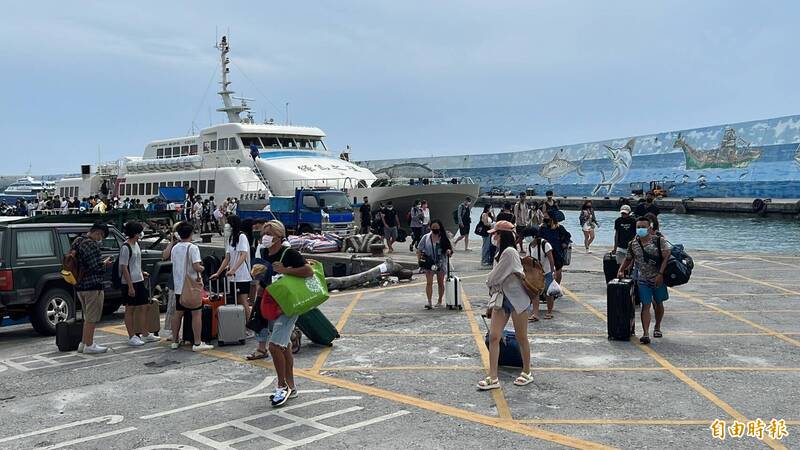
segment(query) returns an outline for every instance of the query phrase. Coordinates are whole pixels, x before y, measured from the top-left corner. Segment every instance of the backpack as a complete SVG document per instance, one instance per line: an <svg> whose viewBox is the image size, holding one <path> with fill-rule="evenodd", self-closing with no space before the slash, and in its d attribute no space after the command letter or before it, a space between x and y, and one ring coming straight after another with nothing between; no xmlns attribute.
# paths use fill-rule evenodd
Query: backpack
<svg viewBox="0 0 800 450"><path fill-rule="evenodd" d="M459 209L453 211L452 214L453 219L455 224L459 224L460 223L459 218L459 212L460 206Z"/></svg>
<svg viewBox="0 0 800 450"><path fill-rule="evenodd" d="M111 274L111 283L113 288L117 289L121 289L122 285L122 277L120 273L120 268L119 261L120 259L118 255L113 264ZM128 243L124 243L123 248L127 247L129 254L129 263L132 256L132 249ZM121 254L122 249L119 253Z"/></svg>
<svg viewBox="0 0 800 450"><path fill-rule="evenodd" d="M687 284L691 276L694 265L693 260L685 251L683 245L679 244L673 245L667 241L671 248L670 254L663 278L665 286L672 287ZM635 239L639 244L646 259L649 259L658 266L662 263L663 257L660 253L658 258L654 258L646 253L640 239ZM661 239L660 235L657 240L657 247L660 251L661 245Z"/></svg>
<svg viewBox="0 0 800 450"><path fill-rule="evenodd" d="M539 259L535 259L530 256L530 245L529 248L529 255L521 259L524 272L524 277L522 280L523 285L531 298L538 297L544 289L545 276L542 264L541 263L541 249L545 241L541 241L538 247L538 252Z"/></svg>
<svg viewBox="0 0 800 450"><path fill-rule="evenodd" d="M414 208L411 209L406 215L406 224L410 226L412 222L412 212Z"/></svg>
<svg viewBox="0 0 800 450"><path fill-rule="evenodd" d="M61 274L64 281L71 285L76 285L81 280L82 276L78 259L77 251L80 244L85 238L83 237L78 237L73 242L68 252L63 256Z"/></svg>

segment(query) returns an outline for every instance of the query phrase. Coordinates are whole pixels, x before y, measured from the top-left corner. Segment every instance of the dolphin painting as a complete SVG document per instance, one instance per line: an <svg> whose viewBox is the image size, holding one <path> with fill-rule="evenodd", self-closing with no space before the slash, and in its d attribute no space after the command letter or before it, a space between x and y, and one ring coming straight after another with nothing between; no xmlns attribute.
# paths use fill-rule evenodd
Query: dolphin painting
<svg viewBox="0 0 800 450"><path fill-rule="evenodd" d="M606 194L610 194L616 184L624 179L627 175L630 169L632 162L632 153L635 143L635 138L631 138L624 147L612 147L604 144L604 146L609 154L609 158L615 166L609 179L606 179L605 173L601 169L601 181L593 190L592 195L597 195L602 188L606 187Z"/></svg>
<svg viewBox="0 0 800 450"><path fill-rule="evenodd" d="M581 167L583 161L586 157L586 153L577 164L576 164L560 156L564 149L554 155L553 159L543 165L539 173L540 176L547 179L551 184L554 179L558 179L574 171L581 177L584 177Z"/></svg>

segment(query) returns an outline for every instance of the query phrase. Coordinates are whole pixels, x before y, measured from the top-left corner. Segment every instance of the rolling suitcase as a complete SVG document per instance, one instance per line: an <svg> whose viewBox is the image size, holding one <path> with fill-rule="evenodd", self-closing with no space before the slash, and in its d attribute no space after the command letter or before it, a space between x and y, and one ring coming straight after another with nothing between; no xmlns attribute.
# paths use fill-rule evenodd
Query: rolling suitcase
<svg viewBox="0 0 800 450"><path fill-rule="evenodd" d="M84 323L83 318L80 320L73 319L56 323L55 330L56 344L59 351L64 352L74 351L77 350L82 340L83 325Z"/></svg>
<svg viewBox="0 0 800 450"><path fill-rule="evenodd" d="M447 274L445 286L445 302L447 310L457 309L461 310L463 307L461 299L461 294L460 277L450 274L449 261L448 263Z"/></svg>
<svg viewBox="0 0 800 450"><path fill-rule="evenodd" d="M608 336L608 340L630 340L630 338L635 332L634 322L635 318L633 295L634 297L635 284L633 280L627 279L612 279L607 286L607 314Z"/></svg>
<svg viewBox="0 0 800 450"><path fill-rule="evenodd" d="M317 307L310 311L299 316L296 324L299 329L313 342L320 345L328 346L332 345L333 340L340 337L338 330L336 328Z"/></svg>
<svg viewBox="0 0 800 450"><path fill-rule="evenodd" d="M603 258L603 269L606 283L610 282L612 279L616 278L619 270L619 264L617 264L616 257L613 253L606 253Z"/></svg>
<svg viewBox="0 0 800 450"><path fill-rule="evenodd" d="M244 345L246 337L246 318L244 306L236 304L229 304L226 300L226 304L218 307L217 312L218 333L217 340L219 345L237 344ZM229 288L227 280L223 284L226 290L224 297L227 300L229 296L227 291Z"/></svg>
<svg viewBox="0 0 800 450"><path fill-rule="evenodd" d="M500 341L498 360L498 365L512 367L523 367L522 357L517 339L514 331L504 330L503 335ZM482 315L483 320L487 330L484 340L488 350L489 347L489 327L486 322L486 318Z"/></svg>

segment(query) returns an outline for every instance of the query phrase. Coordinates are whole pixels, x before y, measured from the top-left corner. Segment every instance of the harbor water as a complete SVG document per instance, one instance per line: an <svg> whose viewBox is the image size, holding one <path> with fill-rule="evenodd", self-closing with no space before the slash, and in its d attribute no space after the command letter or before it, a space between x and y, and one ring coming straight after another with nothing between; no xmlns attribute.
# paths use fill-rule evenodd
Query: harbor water
<svg viewBox="0 0 800 450"><path fill-rule="evenodd" d="M771 253L787 255L800 255L800 221L795 219L763 218L754 216L686 215L663 213L658 216L662 233L673 243L682 243L688 251L695 250L716 251L730 253ZM596 231L596 237L592 247L595 252L609 251L613 243L614 233L614 222L620 213L613 211L596 211L595 215L600 226ZM571 233L575 249L580 250L583 244L583 236L578 219L579 211L563 210L566 218L562 225ZM482 212L482 208L473 208L471 212L473 230ZM442 219L448 229L457 233L457 227L452 224L452 213L448 213L446 219ZM472 233L471 237L478 240L482 239ZM499 213L500 209L494 208L495 214ZM471 242L471 247L480 248ZM434 211L434 217L438 217Z"/></svg>

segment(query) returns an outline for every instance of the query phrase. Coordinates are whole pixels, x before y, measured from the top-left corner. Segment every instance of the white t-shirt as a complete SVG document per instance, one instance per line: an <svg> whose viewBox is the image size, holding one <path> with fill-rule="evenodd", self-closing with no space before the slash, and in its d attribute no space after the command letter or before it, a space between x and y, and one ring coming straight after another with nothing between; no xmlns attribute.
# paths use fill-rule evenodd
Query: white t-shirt
<svg viewBox="0 0 800 450"><path fill-rule="evenodd" d="M123 265L127 265L130 273L132 282L136 283L144 281L143 271L141 265L141 250L139 245L136 243L130 247L133 252L129 252L128 247L123 244L119 254L119 274L123 284L125 284L125 280L123 276L122 267Z"/></svg>
<svg viewBox="0 0 800 450"><path fill-rule="evenodd" d="M428 208L424 208L426 209L423 209L423 225L430 225L431 222L430 211Z"/></svg>
<svg viewBox="0 0 800 450"><path fill-rule="evenodd" d="M171 249L171 255L173 278L175 294L181 295L185 275L186 263L186 258L187 250L189 253L189 260L188 275L193 278L197 277L198 273L194 269L192 264L201 262L200 250L198 246L187 242L179 242Z"/></svg>
<svg viewBox="0 0 800 450"><path fill-rule="evenodd" d="M545 274L550 273L552 270L549 259L547 256L547 253L552 251L552 247L550 243L546 241L542 241L544 245L540 244L541 248L541 258L540 263L542 264L543 270ZM533 247L533 242L529 247L529 255L534 259L539 259L539 249Z"/></svg>
<svg viewBox="0 0 800 450"><path fill-rule="evenodd" d="M245 234L240 233L237 245L235 249L230 244L229 240L225 242L226 253L229 257L229 269L235 266L242 252L246 255L245 262L237 270L233 279L234 282L248 282L252 280L250 273L250 249L249 242Z"/></svg>

